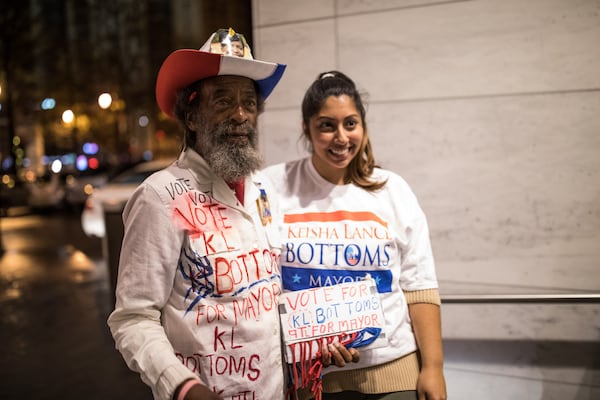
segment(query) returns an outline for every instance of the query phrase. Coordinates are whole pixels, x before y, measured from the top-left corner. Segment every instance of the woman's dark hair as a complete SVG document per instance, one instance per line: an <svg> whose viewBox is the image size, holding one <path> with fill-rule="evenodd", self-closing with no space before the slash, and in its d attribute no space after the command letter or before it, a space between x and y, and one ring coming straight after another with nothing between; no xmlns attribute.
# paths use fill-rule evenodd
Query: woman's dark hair
<svg viewBox="0 0 600 400"><path fill-rule="evenodd" d="M303 137L310 143L309 120L320 111L327 98L331 96L337 97L346 95L352 99L360 116L364 132L363 139L360 145L359 152L351 161L346 170L344 180L345 183L352 183L368 191L374 191L379 189L385 185L387 181L375 181L370 178L376 165L368 133L366 121L366 109L364 105L360 94L356 87L355 83L346 75L338 71L322 72L307 90L302 102L302 119L304 127Z"/></svg>
<svg viewBox="0 0 600 400"><path fill-rule="evenodd" d="M183 150L189 146L193 147L196 142L197 133L189 128L187 123L186 123L188 116L198 111L199 104L201 100L201 87L203 80L199 80L191 84L185 88L177 92L176 100L174 108L174 114L184 130L184 135ZM261 114L264 110L264 100L258 89L256 82L253 83L257 94L257 106L258 114Z"/></svg>

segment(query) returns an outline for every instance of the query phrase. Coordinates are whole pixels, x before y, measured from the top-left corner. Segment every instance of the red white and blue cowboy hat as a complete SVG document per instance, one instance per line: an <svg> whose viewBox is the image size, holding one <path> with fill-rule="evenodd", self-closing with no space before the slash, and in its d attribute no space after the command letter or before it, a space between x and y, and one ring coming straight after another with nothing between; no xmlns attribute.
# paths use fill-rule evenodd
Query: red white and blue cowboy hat
<svg viewBox="0 0 600 400"><path fill-rule="evenodd" d="M176 96L178 91L201 79L222 75L233 75L247 77L255 81L260 95L264 100L268 97L283 75L286 65L256 60L252 56L251 51L244 37L229 28L219 30L213 34L199 50L191 49L180 49L173 52L165 59L159 71L156 84L156 99L161 110L173 118ZM233 55L232 42L241 41L244 49L243 55Z"/></svg>

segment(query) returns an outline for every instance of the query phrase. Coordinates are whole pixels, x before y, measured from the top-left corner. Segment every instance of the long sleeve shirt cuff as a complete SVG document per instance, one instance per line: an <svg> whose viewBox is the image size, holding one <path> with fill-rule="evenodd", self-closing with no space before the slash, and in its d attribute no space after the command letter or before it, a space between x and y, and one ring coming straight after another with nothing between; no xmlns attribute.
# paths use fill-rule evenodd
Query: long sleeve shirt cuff
<svg viewBox="0 0 600 400"><path fill-rule="evenodd" d="M426 290L404 291L404 294L407 300L407 304L411 304L424 303L432 304L440 306L441 304L441 300L438 289L424 289Z"/></svg>
<svg viewBox="0 0 600 400"><path fill-rule="evenodd" d="M179 366L170 366L165 369L160 376L156 384L155 388L158 399L171 400L176 389L180 384L189 379L198 379L198 376L183 365Z"/></svg>

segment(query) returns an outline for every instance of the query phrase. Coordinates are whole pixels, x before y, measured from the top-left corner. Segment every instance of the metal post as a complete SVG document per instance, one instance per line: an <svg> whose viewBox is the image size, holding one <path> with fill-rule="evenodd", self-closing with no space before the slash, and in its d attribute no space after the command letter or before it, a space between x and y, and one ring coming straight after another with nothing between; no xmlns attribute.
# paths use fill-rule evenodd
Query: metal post
<svg viewBox="0 0 600 400"><path fill-rule="evenodd" d="M109 275L111 295L111 299L114 303L115 299L116 287L119 261L124 230L122 219L122 211L126 202L102 202L104 216L105 232L103 243L104 256L107 263Z"/></svg>

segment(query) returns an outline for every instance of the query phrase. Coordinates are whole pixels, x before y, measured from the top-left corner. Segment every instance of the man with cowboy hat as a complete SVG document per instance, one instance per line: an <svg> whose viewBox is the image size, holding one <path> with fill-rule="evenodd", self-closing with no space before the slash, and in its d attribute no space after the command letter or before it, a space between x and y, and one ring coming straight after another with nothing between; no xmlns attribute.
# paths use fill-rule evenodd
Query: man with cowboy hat
<svg viewBox="0 0 600 400"><path fill-rule="evenodd" d="M123 214L125 229L118 274L115 309L107 319L117 347L132 370L139 372L143 381L150 386L155 399L284 399L284 386L277 298L281 290L278 260L280 250L277 230L271 220L274 204L271 186L256 172L262 162L257 146L257 118L263 108L263 104L282 76L285 65L254 60L244 37L231 29L216 31L200 50L184 49L175 51L166 58L159 72L156 87L157 102L163 112L181 122L184 132L183 148L177 160L167 168L152 175L139 186L126 205Z"/></svg>

